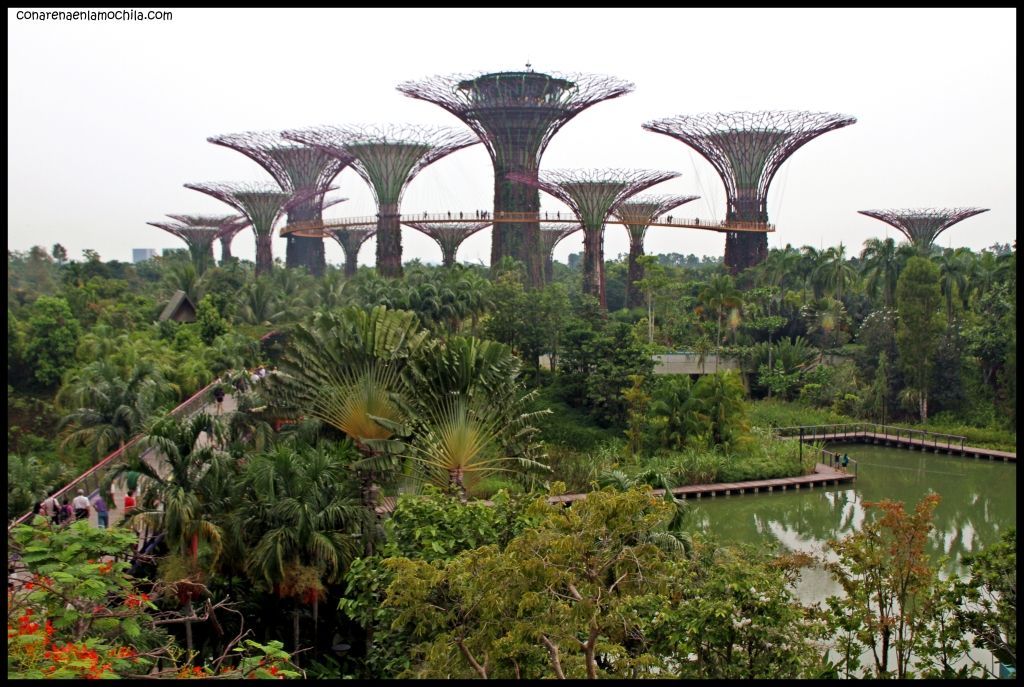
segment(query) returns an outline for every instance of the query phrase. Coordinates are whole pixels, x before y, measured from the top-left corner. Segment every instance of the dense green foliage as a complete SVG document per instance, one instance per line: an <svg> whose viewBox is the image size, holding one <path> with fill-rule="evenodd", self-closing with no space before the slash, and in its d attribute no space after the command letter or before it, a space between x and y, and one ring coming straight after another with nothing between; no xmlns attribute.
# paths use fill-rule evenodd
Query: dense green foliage
<svg viewBox="0 0 1024 687"><path fill-rule="evenodd" d="M402 279L385 279L364 268L349 280L333 267L320 278L280 267L256 279L251 265L235 260L200 271L184 251L136 265L101 261L93 251L77 262L58 249L8 253L8 516L17 516L133 436L165 458L160 470L131 452L121 474L143 494L134 525L163 533L163 547L138 578L95 584L66 537L108 536L77 525L24 534L33 554L69 571L68 583L113 600L148 589L151 617L178 619L159 633L164 673L198 668L294 675L285 646L309 674L324 677L815 677L857 672L955 676L950 657L963 655L967 632L1006 663L1014 663L1015 558L1010 540L972 559L968 580L943 582L913 549L900 559L880 553L901 531L919 539L929 526L926 506L911 518L894 505L850 540L835 543L837 573L852 594L820 611L802 608L789 591L803 561L720 546L687 529L686 509L670 497L652 498L647 488L792 476L813 470L814 454L772 437L771 427L870 421L965 435L968 444L1015 450L1016 386L1015 253L1006 249L915 254L889 241L868 241L858 257L843 247L772 250L764 264L730 277L715 260L649 255L640 308L624 309L626 269L621 261L606 265L609 312L581 293L579 268L556 264L552 284L529 289L521 264L507 261L493 268L408 266ZM822 643L834 636L852 651L882 640L866 580L912 590L896 600L909 629L891 640L896 658L870 666L824 661ZM171 419L166 412L217 378L233 396L232 411ZM118 622L86 626L92 649L155 646ZM706 375L656 375L652 353L693 352ZM154 321L179 288L198 306L194 323ZM541 495L592 492L570 508L549 505ZM226 661L243 626L257 632L242 657ZM230 598L215 627L202 610ZM48 599L36 610L56 619L63 613ZM259 365L272 369L263 381L249 376ZM37 668L22 662L13 672L29 676ZM131 666L111 663L112 673L129 674ZM729 359L738 370L715 369Z"/></svg>

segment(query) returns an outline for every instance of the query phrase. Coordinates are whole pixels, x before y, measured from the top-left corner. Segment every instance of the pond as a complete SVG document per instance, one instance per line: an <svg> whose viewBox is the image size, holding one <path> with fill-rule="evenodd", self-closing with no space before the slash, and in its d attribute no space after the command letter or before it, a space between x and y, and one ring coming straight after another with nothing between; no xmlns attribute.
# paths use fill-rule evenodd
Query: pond
<svg viewBox="0 0 1024 687"><path fill-rule="evenodd" d="M844 537L860 527L866 515L863 503L888 499L903 501L908 511L931 490L942 496L934 516L935 528L929 539L929 551L933 558L949 557L943 567L944 574L960 574L960 557L996 541L1002 532L1016 523L1016 468L1015 464L863 444L832 444L830 450L847 453L859 463L857 481L844 485L820 489L689 499L692 526L711 534L721 542L776 546L823 556L828 539ZM822 569L806 569L795 591L802 602L813 603L840 592L840 586Z"/></svg>

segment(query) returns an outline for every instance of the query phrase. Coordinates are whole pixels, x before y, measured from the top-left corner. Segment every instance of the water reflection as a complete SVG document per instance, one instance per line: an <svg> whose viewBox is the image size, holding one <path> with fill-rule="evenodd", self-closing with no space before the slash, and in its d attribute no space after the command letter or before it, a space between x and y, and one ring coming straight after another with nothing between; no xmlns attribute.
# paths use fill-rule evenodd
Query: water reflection
<svg viewBox="0 0 1024 687"><path fill-rule="evenodd" d="M821 489L717 497L691 501L692 522L698 528L714 535L723 542L747 543L763 546L767 543L786 550L799 550L818 555L825 553L827 540L847 535L861 528L866 516L864 502L890 499L903 501L909 511L927 492L936 491L942 498L934 514L935 528L929 538L929 553L936 559L948 557L942 569L945 574L958 574L962 571L961 557L997 540L1002 530L1016 522L1016 465L867 445L838 445L833 449L848 453L859 462L858 480L851 485ZM819 600L831 592L820 589L811 596Z"/></svg>

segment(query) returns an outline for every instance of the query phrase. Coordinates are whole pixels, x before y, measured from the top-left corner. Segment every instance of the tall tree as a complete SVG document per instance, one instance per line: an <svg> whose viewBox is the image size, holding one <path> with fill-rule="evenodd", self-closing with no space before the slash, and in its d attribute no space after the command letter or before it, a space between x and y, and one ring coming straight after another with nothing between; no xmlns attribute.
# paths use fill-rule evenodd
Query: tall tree
<svg viewBox="0 0 1024 687"><path fill-rule="evenodd" d="M939 344L942 327L938 312L941 302L939 282L939 269L928 259L916 257L909 259L897 283L896 299L899 315L897 334L897 344L906 381L910 391L916 399L921 421L926 421L928 413L928 396L935 354Z"/></svg>

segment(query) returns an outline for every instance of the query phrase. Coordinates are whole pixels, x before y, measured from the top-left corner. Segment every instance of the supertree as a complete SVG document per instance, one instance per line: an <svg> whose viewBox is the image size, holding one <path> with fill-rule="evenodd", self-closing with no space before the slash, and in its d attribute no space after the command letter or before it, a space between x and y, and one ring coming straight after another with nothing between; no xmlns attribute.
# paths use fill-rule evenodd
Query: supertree
<svg viewBox="0 0 1024 687"><path fill-rule="evenodd" d="M605 222L624 200L656 184L680 176L677 172L664 171L611 169L583 170L546 170L537 177L529 174L513 173L508 176L512 181L536 186L568 205L582 226L584 233L583 291L598 298L603 309L607 308L605 289L603 261L603 232Z"/></svg>
<svg viewBox="0 0 1024 687"><path fill-rule="evenodd" d="M491 225L492 221L484 221L464 223L441 223L414 221L405 221L404 224L425 234L434 240L442 250L442 262L444 267L451 267L455 265L458 248L467 238Z"/></svg>
<svg viewBox="0 0 1024 687"><path fill-rule="evenodd" d="M352 161L314 148L299 146L282 138L278 132L244 132L208 137L209 142L227 147L242 153L261 165L277 182L284 191L304 194L307 200L291 205L287 211L288 223L320 220L324 194L329 190L330 182ZM325 259L323 238L288 234L286 252L286 268L305 267L312 275L322 275L325 268Z"/></svg>
<svg viewBox="0 0 1024 687"><path fill-rule="evenodd" d="M366 224L349 226L329 230L330 235L338 242L342 249L345 257L344 273L347 278L355 275L358 267L357 259L359 251L362 245L377 232L377 224Z"/></svg>
<svg viewBox="0 0 1024 687"><path fill-rule="evenodd" d="M249 219L243 215L204 215L168 214L167 216L186 225L199 227L210 226L218 227L221 231L218 236L221 246L221 265L232 259L230 247L233 239L240 231L249 225Z"/></svg>
<svg viewBox="0 0 1024 687"><path fill-rule="evenodd" d="M553 279L553 252L558 243L572 234L582 229L582 225L576 224L569 225L552 223L540 223L540 238L542 249L542 254L545 258L544 271L545 283L550 283Z"/></svg>
<svg viewBox="0 0 1024 687"><path fill-rule="evenodd" d="M223 230L215 226L188 225L179 223L163 222L146 222L150 225L163 230L185 241L197 274L203 274L207 268L215 264L213 245L214 241L219 237Z"/></svg>
<svg viewBox="0 0 1024 687"><path fill-rule="evenodd" d="M923 253L929 251L936 237L951 226L965 219L987 211L989 209L975 208L953 208L947 209L923 208L914 209L861 210L859 213L882 221L894 227L907 237L913 246Z"/></svg>
<svg viewBox="0 0 1024 687"><path fill-rule="evenodd" d="M636 197L622 202L614 212L614 216L626 226L629 236L630 245L625 296L626 307L634 307L642 305L640 294L635 287L636 283L644 278L644 269L638 258L644 255L643 243L647 229L660 216L670 210L700 197L686 194Z"/></svg>
<svg viewBox="0 0 1024 687"><path fill-rule="evenodd" d="M342 159L351 159L353 167L372 189L378 208L377 247L377 268L380 275L399 278L402 274L402 258L400 212L401 199L408 185L423 168L451 153L479 142L471 133L445 128L432 128L409 125L380 125L374 126L317 127L283 132L284 137L316 148Z"/></svg>
<svg viewBox="0 0 1024 687"><path fill-rule="evenodd" d="M494 218L500 218L505 213L537 213L540 207L539 192L533 187L509 182L509 173L525 174L536 180L544 150L556 132L572 118L593 104L629 93L635 88L632 83L611 77L587 74L548 74L530 71L525 71L434 76L420 81L408 81L399 85L398 90L408 96L436 104L460 119L476 132L487 148L494 166ZM544 262L538 221L496 223L493 232L491 264L495 265L505 256L515 257L526 265L530 284L537 287L542 283Z"/></svg>
<svg viewBox="0 0 1024 687"><path fill-rule="evenodd" d="M256 275L260 276L271 272L273 264L272 247L273 228L282 213L293 203L299 203L309 199L302 193L292 193L267 184L253 183L207 183L185 184L185 187L208 194L233 207L246 216L253 228L256 238Z"/></svg>
<svg viewBox="0 0 1024 687"><path fill-rule="evenodd" d="M677 116L645 123L643 129L673 137L688 145L708 160L720 175L725 186L728 204L726 218L727 223L768 224L767 193L769 185L780 167L792 153L809 141L827 132L856 123L856 118L838 114L789 111L761 111L753 112L709 113ZM727 231L724 263L733 274L761 262L767 257L767 237L765 233Z"/></svg>

